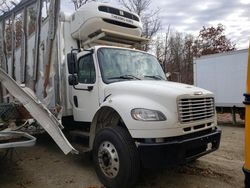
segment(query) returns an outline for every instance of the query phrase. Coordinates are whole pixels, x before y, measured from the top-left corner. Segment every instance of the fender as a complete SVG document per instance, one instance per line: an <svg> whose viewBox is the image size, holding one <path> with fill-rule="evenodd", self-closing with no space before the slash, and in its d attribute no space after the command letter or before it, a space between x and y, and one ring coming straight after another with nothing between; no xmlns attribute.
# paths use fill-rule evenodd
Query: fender
<svg viewBox="0 0 250 188"><path fill-rule="evenodd" d="M177 113L174 113L170 110L169 110L164 106L151 99L146 97L133 95L129 94L122 94L124 95L118 94L120 95L111 95L107 98L105 102L101 104L100 108L99 108L94 117L91 125L90 136L90 148L92 148L95 136L98 117L104 108L106 107L113 110L118 113L121 118L123 121L132 137L133 137L133 130L148 129L166 129L166 127L169 127L177 124L176 119ZM133 119L131 115L131 110L135 108L142 108L156 110L161 111L167 117L167 121L138 121Z"/></svg>

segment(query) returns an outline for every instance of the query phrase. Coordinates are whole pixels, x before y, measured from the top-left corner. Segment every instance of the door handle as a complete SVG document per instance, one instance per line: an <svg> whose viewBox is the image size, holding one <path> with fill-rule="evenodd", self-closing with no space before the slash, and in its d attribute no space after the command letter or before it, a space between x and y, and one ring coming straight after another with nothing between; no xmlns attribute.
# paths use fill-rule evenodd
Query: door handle
<svg viewBox="0 0 250 188"><path fill-rule="evenodd" d="M87 89L88 91L92 91L93 90L93 86L88 86Z"/></svg>
<svg viewBox="0 0 250 188"><path fill-rule="evenodd" d="M77 108L78 106L78 100L77 96L74 96L73 98L74 104Z"/></svg>
<svg viewBox="0 0 250 188"><path fill-rule="evenodd" d="M73 87L75 90L89 91L92 91L94 87L95 86L87 86L87 89L77 88L76 88L74 84Z"/></svg>

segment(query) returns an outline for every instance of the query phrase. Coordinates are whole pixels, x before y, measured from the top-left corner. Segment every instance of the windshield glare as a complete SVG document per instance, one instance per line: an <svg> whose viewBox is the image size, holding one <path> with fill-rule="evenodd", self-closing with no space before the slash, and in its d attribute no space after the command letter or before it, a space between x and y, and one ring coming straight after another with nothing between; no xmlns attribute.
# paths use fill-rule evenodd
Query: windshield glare
<svg viewBox="0 0 250 188"><path fill-rule="evenodd" d="M98 51L98 58L100 69L101 67L102 78L105 83L109 83L126 80L137 80L142 79L166 80L164 73L159 63L156 58L152 55L141 52L129 50L120 49L106 48L100 48Z"/></svg>

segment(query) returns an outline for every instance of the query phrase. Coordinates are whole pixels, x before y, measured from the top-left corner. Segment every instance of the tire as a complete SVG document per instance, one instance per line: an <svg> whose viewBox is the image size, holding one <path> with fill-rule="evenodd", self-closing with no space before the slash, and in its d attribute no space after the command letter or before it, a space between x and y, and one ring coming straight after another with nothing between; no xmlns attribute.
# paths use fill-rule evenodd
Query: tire
<svg viewBox="0 0 250 188"><path fill-rule="evenodd" d="M139 174L140 168L140 164L138 152L134 142L127 130L123 128L116 126L118 127L109 127L101 129L96 135L93 147L93 159L97 176L103 185L109 188L127 188L131 187L135 184Z"/></svg>

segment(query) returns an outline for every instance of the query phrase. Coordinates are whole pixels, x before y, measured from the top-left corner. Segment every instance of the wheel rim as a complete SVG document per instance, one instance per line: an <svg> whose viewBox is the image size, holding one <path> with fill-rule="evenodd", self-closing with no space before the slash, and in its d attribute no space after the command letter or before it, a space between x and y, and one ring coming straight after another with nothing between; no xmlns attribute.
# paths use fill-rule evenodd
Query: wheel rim
<svg viewBox="0 0 250 188"><path fill-rule="evenodd" d="M117 175L119 171L119 157L116 149L112 143L108 141L104 141L106 142L102 142L98 150L98 158L99 166L104 174L108 177L111 178L115 178Z"/></svg>

